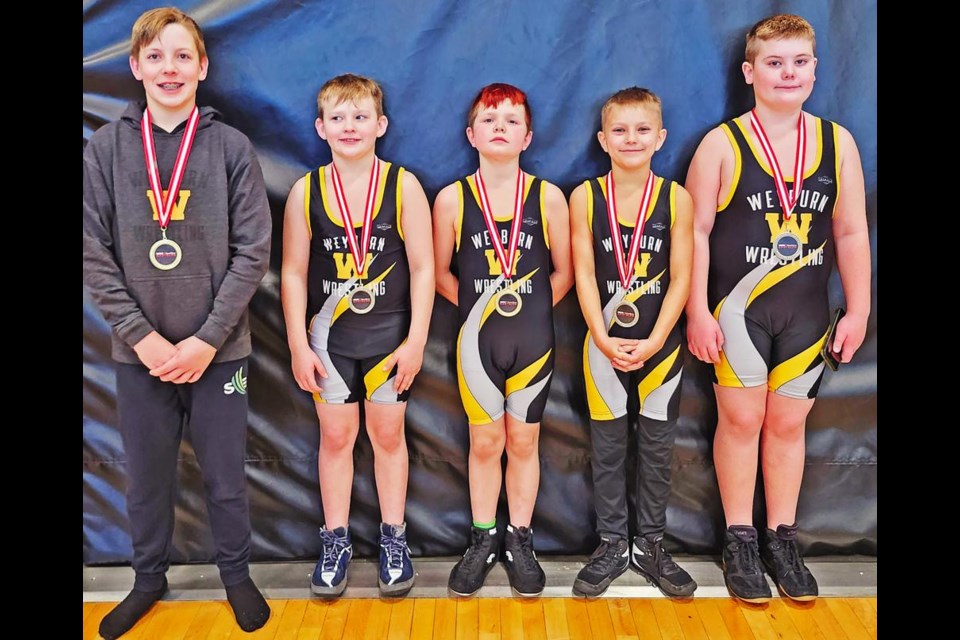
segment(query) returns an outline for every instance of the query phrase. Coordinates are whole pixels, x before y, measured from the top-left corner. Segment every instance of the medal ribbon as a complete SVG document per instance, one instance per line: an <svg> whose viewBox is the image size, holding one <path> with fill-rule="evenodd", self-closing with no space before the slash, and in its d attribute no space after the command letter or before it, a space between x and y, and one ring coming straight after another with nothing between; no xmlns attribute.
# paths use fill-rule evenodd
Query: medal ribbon
<svg viewBox="0 0 960 640"><path fill-rule="evenodd" d="M150 186L153 193L158 215L159 225L165 239L165 231L170 221L174 205L178 198L179 192L199 122L199 110L195 105L188 118L171 176L166 198L164 198L161 182L152 129L152 119L148 108L144 111L141 123L141 131L145 160Z"/></svg>
<svg viewBox="0 0 960 640"><path fill-rule="evenodd" d="M518 168L513 216L510 233L508 237L508 254L505 254L504 250L485 188L480 170L476 171L475 178L478 188L483 216L504 275L507 280L512 279L516 250L518 243L522 215L525 175L523 171Z"/></svg>
<svg viewBox="0 0 960 640"><path fill-rule="evenodd" d="M788 192L782 171L779 165L770 142L760 122L755 109L752 109L750 115L751 124L773 173L776 188L785 220L789 220L797 203L804 179L806 140L806 126L802 111L800 114L797 127L797 142L794 167L794 181L792 193Z"/></svg>
<svg viewBox="0 0 960 640"><path fill-rule="evenodd" d="M635 224L634 232L630 244L627 259L624 263L624 253L616 207L614 178L611 170L606 177L606 190L607 210L612 242L620 280L625 290L633 277L633 267L636 262L639 251L640 241L648 215L648 209L654 188L655 176L651 170L648 174Z"/></svg>
<svg viewBox="0 0 960 640"><path fill-rule="evenodd" d="M369 244L372 231L372 216L376 200L376 196L380 179L380 160L375 156L370 176L366 198L361 229L361 239L358 247L352 219L344 192L342 182L336 167L335 163L331 163L331 172L335 195L345 229L347 240L359 278L363 278L366 256L366 251Z"/></svg>

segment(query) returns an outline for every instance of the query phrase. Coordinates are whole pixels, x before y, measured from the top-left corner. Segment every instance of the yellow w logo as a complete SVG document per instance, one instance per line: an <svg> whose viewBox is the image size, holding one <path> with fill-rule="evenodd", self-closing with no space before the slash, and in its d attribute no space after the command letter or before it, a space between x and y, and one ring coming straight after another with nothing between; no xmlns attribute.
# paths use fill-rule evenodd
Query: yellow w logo
<svg viewBox="0 0 960 640"><path fill-rule="evenodd" d="M367 253L364 263L365 274L357 274L355 264L352 253L341 253L335 252L333 255L337 270L337 278L341 280L346 280L353 277L359 277L363 278L367 277L367 273L368 267L373 258L373 253Z"/></svg>
<svg viewBox="0 0 960 640"><path fill-rule="evenodd" d="M781 225L781 214L773 213L769 213L764 215L769 227L771 235L770 241L773 242L780 233L786 232L790 232L798 236L803 244L807 244L810 225L812 221L812 213L803 213L798 215L792 215L789 220L785 220ZM796 224L799 216L800 224Z"/></svg>
<svg viewBox="0 0 960 640"><path fill-rule="evenodd" d="M634 276L638 278L646 278L649 265L652 260L652 254L645 252L639 252L639 259L634 266Z"/></svg>
<svg viewBox="0 0 960 640"><path fill-rule="evenodd" d="M190 190L181 190L178 195L178 199L174 206L173 211L171 216L171 220L184 220L184 211L191 194ZM146 194L151 206L153 214L153 220L158 220L159 218L157 203L155 201L154 195L152 190L148 190ZM165 200L168 196L168 191L164 190L163 195Z"/></svg>
<svg viewBox="0 0 960 640"><path fill-rule="evenodd" d="M488 262L489 272L489 276L498 276L502 274L502 269L495 250L493 249L488 249L484 251ZM521 256L520 250L515 250L515 254L513 262L513 272L516 274L517 265Z"/></svg>

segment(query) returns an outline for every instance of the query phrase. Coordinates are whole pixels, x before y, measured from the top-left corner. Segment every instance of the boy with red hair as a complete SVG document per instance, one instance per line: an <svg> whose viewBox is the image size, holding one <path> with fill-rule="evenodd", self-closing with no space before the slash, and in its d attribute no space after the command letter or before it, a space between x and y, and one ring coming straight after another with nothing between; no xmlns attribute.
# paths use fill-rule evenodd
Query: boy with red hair
<svg viewBox="0 0 960 640"><path fill-rule="evenodd" d="M448 585L454 594L465 596L478 592L499 555L500 543L495 519L501 484L501 456L507 449L506 487L510 516L504 543L507 574L515 594L534 597L542 592L546 579L533 551L531 520L539 484L538 438L553 369L554 347L552 309L570 289L573 279L569 241L568 216L565 198L558 187L520 170L520 154L532 142L531 114L525 93L512 85L497 83L483 87L470 108L466 136L479 155L479 171L442 189L434 206L434 240L438 293L459 307L460 329L457 344L457 371L461 397L470 425L469 480L473 521L470 547L452 570ZM451 258L456 260L458 276L451 273Z"/></svg>

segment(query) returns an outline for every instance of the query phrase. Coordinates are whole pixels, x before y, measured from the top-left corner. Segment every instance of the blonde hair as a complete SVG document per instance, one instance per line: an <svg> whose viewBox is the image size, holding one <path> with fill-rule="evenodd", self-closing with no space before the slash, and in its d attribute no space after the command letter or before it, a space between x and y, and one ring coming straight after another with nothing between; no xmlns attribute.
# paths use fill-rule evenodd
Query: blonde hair
<svg viewBox="0 0 960 640"><path fill-rule="evenodd" d="M137 19L133 26L131 36L131 56L137 58L141 49L146 46L156 38L167 25L178 24L182 26L192 35L198 53L201 60L207 57L204 42L202 30L194 19L177 8L171 7L162 7L146 11Z"/></svg>
<svg viewBox="0 0 960 640"><path fill-rule="evenodd" d="M756 23L750 30L746 36L745 61L753 65L759 48L759 41L777 40L794 38L810 40L814 53L816 48L815 32L811 24L802 17L791 14L778 14L764 19Z"/></svg>
<svg viewBox="0 0 960 640"><path fill-rule="evenodd" d="M608 98L604 104L601 111L601 129L605 126L608 115L613 106L641 105L655 108L660 119L661 129L663 124L662 111L662 103L660 98L654 93L648 89L634 86L620 90Z"/></svg>
<svg viewBox="0 0 960 640"><path fill-rule="evenodd" d="M384 115L383 106L383 90L376 81L369 78L353 74L347 73L335 77L324 83L317 95L317 109L318 117L322 119L323 115L323 103L329 99L336 105L349 101L355 104L364 98L369 97L374 101L378 118Z"/></svg>

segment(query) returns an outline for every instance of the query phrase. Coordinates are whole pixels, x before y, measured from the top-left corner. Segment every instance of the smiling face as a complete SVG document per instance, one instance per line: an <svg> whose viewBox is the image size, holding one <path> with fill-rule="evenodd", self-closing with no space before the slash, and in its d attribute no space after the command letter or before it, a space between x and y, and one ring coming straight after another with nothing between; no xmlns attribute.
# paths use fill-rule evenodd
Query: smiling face
<svg viewBox="0 0 960 640"><path fill-rule="evenodd" d="M527 126L527 114L525 105L517 105L508 99L493 106L481 106L466 132L469 142L482 155L489 158L507 159L518 156L529 146L533 134Z"/></svg>
<svg viewBox="0 0 960 640"><path fill-rule="evenodd" d="M799 109L812 93L815 80L815 71L817 60L814 54L814 43L808 38L796 37L779 39L759 40L756 47L756 53L753 62L743 62L742 69L746 83L753 86L757 102L778 109Z"/></svg>
<svg viewBox="0 0 960 640"><path fill-rule="evenodd" d="M662 118L660 108L656 103L642 103L612 104L604 111L603 128L598 134L598 139L602 147L610 156L613 163L625 169L634 169L649 164L654 153L660 149L666 137L666 131L662 126Z"/></svg>
<svg viewBox="0 0 960 640"><path fill-rule="evenodd" d="M208 60L199 54L194 36L183 25L172 23L165 26L154 39L142 47L136 56L131 56L129 61L134 77L143 83L149 108L153 116L178 115L194 106L199 82L207 78Z"/></svg>
<svg viewBox="0 0 960 640"><path fill-rule="evenodd" d="M345 158L361 158L373 152L377 138L384 135L388 124L386 116L377 114L377 106L372 96L366 96L356 101L344 100L338 102L332 98L321 101L322 116L316 120L315 124L318 135L329 143L332 153Z"/></svg>

